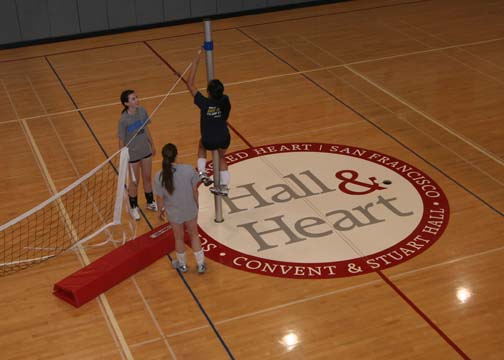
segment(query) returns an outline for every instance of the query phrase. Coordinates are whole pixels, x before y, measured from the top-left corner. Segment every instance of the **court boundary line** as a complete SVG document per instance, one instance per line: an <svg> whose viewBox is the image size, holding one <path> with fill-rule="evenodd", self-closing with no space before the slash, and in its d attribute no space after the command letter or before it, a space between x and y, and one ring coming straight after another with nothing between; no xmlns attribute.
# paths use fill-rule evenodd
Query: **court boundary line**
<svg viewBox="0 0 504 360"><path fill-rule="evenodd" d="M129 360L133 360L133 357L119 325L105 294L100 294L96 300L101 310L108 328L113 330L111 334L114 340L116 348L119 342L118 349L121 357ZM27 123L21 120L21 128L27 139L37 164L49 191L54 194L58 193L57 189L48 170L44 159ZM65 206L61 203L62 212L61 216L65 217L65 223L68 222L68 227L69 237L73 237L78 239L76 232L66 210ZM77 246L78 251L75 252L79 261L85 265L89 265L90 261L85 250L81 246ZM11 96L3 80L0 80L15 114L18 114L17 109Z"/></svg>
<svg viewBox="0 0 504 360"><path fill-rule="evenodd" d="M229 82L226 86L233 86L285 77L305 74L313 72L330 70L342 67L375 62L409 56L433 52L439 52L450 49L456 49L469 46L472 46L501 41L503 41L504 37L500 37L487 40L435 48L404 53L376 58L372 58L333 65L311 69L291 72L273 75L234 82ZM93 105L50 113L48 115L52 116L61 115L82 111L92 110L104 107L120 105L120 102L117 102ZM44 117L46 115L43 114L21 118L3 121L0 122L2 124L24 120L30 120ZM154 99L166 96L166 93L141 98L147 100ZM176 92L172 92L170 96L180 95L188 92L186 90ZM343 61L329 52L324 51L340 61ZM145 43L152 40L140 41L138 43ZM284 47L272 48L270 50L276 50ZM305 38L302 40L313 42ZM239 27L233 29L239 31ZM40 56L48 59L48 56ZM55 84L60 84L56 80ZM291 47L291 45L286 46Z"/></svg>
<svg viewBox="0 0 504 360"><path fill-rule="evenodd" d="M187 281L187 280L180 271L178 268L177 271L181 277L183 281L193 297L194 300L199 307L202 313L207 320L218 339L231 359L235 359L231 351L221 335L215 326L214 322L213 322L201 303L199 299L194 292ZM166 60L146 41L144 43L147 48L156 56L176 75L180 77L184 83L188 83L177 70L173 68L171 64ZM167 256L171 262L172 258L169 254Z"/></svg>
<svg viewBox="0 0 504 360"><path fill-rule="evenodd" d="M158 319L150 305L147 300L136 279L135 274L131 279L137 291L140 296L143 303L157 330L161 336L161 339L167 348L170 354L174 360L178 359L164 332L162 329Z"/></svg>
<svg viewBox="0 0 504 360"><path fill-rule="evenodd" d="M435 138L424 130L420 128L404 117L397 114L386 105L374 99L363 90L358 88L341 77L332 70L326 70L340 81L344 83L351 88L379 107L380 107L403 122L407 124L446 150L454 155L467 164L473 167L498 184L503 185L501 181L489 173L461 155L456 151L448 147L440 141ZM338 60L341 60L324 49L319 47L317 44L313 43L308 39L302 39L317 48ZM301 55L306 56L304 53L296 49ZM310 60L318 65L320 65L314 60Z"/></svg>
<svg viewBox="0 0 504 360"><path fill-rule="evenodd" d="M48 115L47 119L50 122L52 130L54 131L59 142L62 148L65 155L71 164L75 173L76 173L77 177L81 177L81 175L75 165L75 164L62 140L60 135L57 130L51 118ZM119 340L114 332L114 328L110 322L107 316L107 310L99 300L98 303L102 311L102 314L115 342L117 347L120 348L121 346ZM33 83L28 75L26 75L29 82L32 90L43 111L47 114L47 110L35 88ZM79 261L82 267L89 264L89 259L86 261L88 262L84 261L78 256ZM77 249L73 248L73 252L77 255ZM85 249L82 245L78 247L85 251ZM53 181L54 185L57 181ZM117 326L120 328L119 326L117 321ZM106 231L108 232L108 228ZM71 181L74 182L75 180Z"/></svg>
<svg viewBox="0 0 504 360"><path fill-rule="evenodd" d="M410 121L393 112L393 110L389 109L387 105L383 104L378 101L374 99L369 95L364 92L363 90L359 89L337 75L330 71L328 71L341 81L343 82L373 103L399 119L413 128L446 150L446 151L451 153L462 161L476 169L499 185L503 185L503 183L485 170L481 168L475 164L471 161L467 159L454 150L448 147L440 141L435 138L428 133L424 130L420 128Z"/></svg>
<svg viewBox="0 0 504 360"><path fill-rule="evenodd" d="M484 76L484 77L492 79L500 84L504 84L504 81L473 66L467 63L455 56L448 53L449 52L444 52L445 56L450 58L464 66ZM414 30L423 32L424 34L430 37L439 41L447 44L447 41L416 26L412 25L404 21L400 21L405 25ZM458 48L455 50L459 50L476 59L481 62L485 62L491 65L496 68L500 71L504 70L492 62L480 57L465 49L461 48ZM397 32L414 41L422 44L427 47L431 46L398 29L394 29L391 25L387 25L392 29Z"/></svg>
<svg viewBox="0 0 504 360"><path fill-rule="evenodd" d="M199 308L202 313L214 330L218 338L230 357L230 359L234 360L234 357L229 349L220 335L217 331L206 311L202 305L192 289L181 272L177 270L179 277L183 282ZM71 101L74 105L77 110L78 106L75 100L57 72L47 57L45 57L48 64L59 81L61 86ZM86 125L91 133L95 141L98 145L102 151L105 157L108 158L108 154L99 140L96 134L82 112L83 111L78 110L79 115ZM151 230L154 228L147 217L144 213L142 209L140 209L141 214L146 222L148 226ZM172 258L168 253L167 256L171 263Z"/></svg>
<svg viewBox="0 0 504 360"><path fill-rule="evenodd" d="M299 72L301 76L338 102L360 118L400 145L409 152L413 154L443 175L485 205L490 209L501 216L504 216L504 214L485 200L442 170L437 166L408 146L394 136L372 121L366 116L341 100L329 90L305 74L308 72ZM289 63L267 47L246 33L239 29L236 29L241 32L246 36L253 40L273 56L295 70L297 70L297 68ZM336 66L339 67L345 68L349 65Z"/></svg>
<svg viewBox="0 0 504 360"><path fill-rule="evenodd" d="M349 291L352 291L356 289L382 283L381 279L376 279L360 284L350 286L291 301L259 310L228 318L215 322L218 324L222 324L255 316L287 308L291 306L309 302L315 300ZM457 263L474 258L502 251L504 250L504 246L472 254L415 269L396 274L390 275L390 279L399 279L414 274ZM209 325L204 325L164 335L169 338L174 337L209 328ZM131 345L131 347L138 347L161 340L161 338L156 338L136 343ZM372 272L371 275L378 272Z"/></svg>
<svg viewBox="0 0 504 360"><path fill-rule="evenodd" d="M85 48L45 54L31 56L15 59L8 59L0 60L0 64L3 63L27 60L49 56L53 56L79 52L132 44L148 41L153 41L162 40L195 35L200 35L204 33L203 31L159 37L148 39L138 40L115 44L110 44ZM245 25L242 27L253 27L285 22L302 20L306 19L345 14L379 9L384 8L430 2L433 0L416 0L414 1L397 3L385 5L380 5L368 8L348 10L326 14L313 15L274 21ZM150 29L140 29L116 34L104 35L107 36L114 36L126 33L130 33L149 30ZM225 31L234 29L237 27L225 27L221 29L214 29L214 31ZM30 46L44 46L52 43L45 44L41 44L27 45ZM313 5L313 7L325 6L333 4L320 4L318 5ZM263 15L261 14L245 14L245 16ZM71 39L70 41L86 40L84 39ZM178 25L171 25L174 26L184 25L183 23ZM235 18L240 16L234 16L230 18ZM262 14L270 13L269 11ZM92 36L87 39L93 38Z"/></svg>
<svg viewBox="0 0 504 360"><path fill-rule="evenodd" d="M391 286L393 283L387 278L388 281L385 281L386 276L381 273L381 271L377 271L378 275L382 277L384 282L388 284L398 295L410 304L412 309L427 322L428 325L432 328L459 354L464 354L460 348L424 313L402 292L397 287ZM417 156L428 164L434 167L439 171L446 176L447 175L414 151L405 145L393 136L384 130L361 113L343 101L312 79L305 75L303 77L329 95L352 112L389 137ZM272 51L266 46L242 30L238 29L238 30L261 46L273 56L295 70L297 70L296 67Z"/></svg>
<svg viewBox="0 0 504 360"><path fill-rule="evenodd" d="M350 66L344 66L344 68L351 72L382 92L421 116L463 142L475 149L498 164L502 166L504 165L504 161L499 158L491 152L480 145L466 138L464 135L460 134L448 126L443 124L438 120L429 114L419 109L414 105L403 99L400 96L393 93L358 71Z"/></svg>
<svg viewBox="0 0 504 360"><path fill-rule="evenodd" d="M139 296L142 301L156 328L162 337L162 339L166 346L173 359L176 360L177 358L167 340L163 335L164 334L156 317L138 284L135 275L131 276L131 280L137 291ZM75 173L78 178L82 177L73 159L70 155L65 145L50 116L47 116L47 119L50 123L52 129L55 133L59 143L65 155L72 167ZM47 112L45 106L36 89L31 79L27 76L29 82L33 92L41 107L46 114ZM117 248L117 243L112 243L113 247ZM96 211L96 205L94 200L92 200ZM107 228L106 233L111 233Z"/></svg>
<svg viewBox="0 0 504 360"><path fill-rule="evenodd" d="M390 288L399 295L399 297L407 303L412 310L416 313L450 346L460 355L465 359L470 359L453 340L447 335L412 301L388 278L383 274L381 270L377 271L375 271ZM235 320L257 315L270 311L277 310L291 305L306 302L302 299L291 302L290 304L283 304L270 308L261 310L248 314L241 315L221 321L216 321L217 325ZM357 287L364 287L373 283L379 282L379 280L375 280L367 283L357 285L357 286L348 288L347 290L351 290ZM332 295L341 291L337 290L329 293L312 297L310 301L321 297ZM347 243L346 239L342 239L353 249L353 243L349 238ZM360 250L357 246L358 253L363 257L369 257L360 252ZM198 330L197 328L192 331ZM453 264L453 261L449 262Z"/></svg>
<svg viewBox="0 0 504 360"><path fill-rule="evenodd" d="M419 31L422 32L430 37L438 40L445 43L449 43L448 42L437 35L433 34L426 30L418 26L412 24L403 20L400 20L400 22L407 26L411 28ZM504 70L504 67L502 67L492 61L479 56L473 52L466 49L460 49L462 50L473 57L483 62L485 62L500 70Z"/></svg>
<svg viewBox="0 0 504 360"><path fill-rule="evenodd" d="M381 271L376 272L389 287L412 309L435 331L436 331L441 338L447 343L464 359L470 360L468 355L438 326L430 318L427 314L423 311L395 284Z"/></svg>
<svg viewBox="0 0 504 360"><path fill-rule="evenodd" d="M398 295L433 329L438 333L438 335L460 355L465 359L470 359L457 344L439 327L402 291L380 270L376 271L376 272L391 289ZM314 80L307 76L303 75L307 80L315 85L353 112L360 117L391 138L437 170L448 178L452 179L437 167L432 164L413 150L403 144L391 134L386 131L349 105L344 102L331 92ZM261 46L272 55L276 58L292 68L292 69L297 70L297 68L281 57L250 35L240 29L238 30ZM489 204L467 189L472 194L492 209L503 215L495 209ZM462 185L455 181L454 182L465 189ZM343 66L349 70L348 66Z"/></svg>
<svg viewBox="0 0 504 360"><path fill-rule="evenodd" d="M313 69L298 71L275 75L228 83L227 86L234 86L261 81L265 81L283 77L301 75L308 79L305 75L313 72L333 70L339 68L345 68L351 72L350 66L395 58L404 57L423 53L438 52L448 49L474 45L491 42L502 41L504 37L479 42L449 46L445 47L418 51L379 58L346 63ZM467 144L499 164L504 164L502 160L491 153L487 155L485 150L480 148L478 144L473 144L455 131L441 124L436 120L430 117L426 117L421 110L417 110L397 99L395 99L412 110ZM83 117L82 111L92 110L104 107L121 105L118 102L96 105L80 108L74 104L75 109L48 114L48 116L55 116L69 114L77 112ZM31 120L45 117L47 115L38 115L34 116L0 122L0 125L18 122L21 120ZM166 96L166 94L161 94L142 98L142 100L148 100L155 99ZM187 89L182 91L172 92L169 96L173 96L187 93ZM152 46L146 41L142 42L152 49ZM236 28L237 31L241 32L240 28ZM171 70L178 74L178 72L174 69ZM50 60L45 56L46 62ZM393 95L386 94L394 98ZM55 71L52 65L53 72ZM379 88L380 91L385 91Z"/></svg>

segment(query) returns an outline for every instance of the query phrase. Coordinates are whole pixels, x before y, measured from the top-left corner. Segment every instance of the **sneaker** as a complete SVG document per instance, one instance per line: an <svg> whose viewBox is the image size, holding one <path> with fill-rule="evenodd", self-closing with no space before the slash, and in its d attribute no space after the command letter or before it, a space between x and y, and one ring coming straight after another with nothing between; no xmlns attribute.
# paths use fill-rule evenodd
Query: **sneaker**
<svg viewBox="0 0 504 360"><path fill-rule="evenodd" d="M179 261L177 260L173 260L172 263L173 268L178 269L180 272L185 273L189 270L188 269L187 265L181 265Z"/></svg>
<svg viewBox="0 0 504 360"><path fill-rule="evenodd" d="M206 186L210 186L213 182L214 181L210 179L207 174L205 170L204 172L199 172L198 174L199 176L199 180Z"/></svg>
<svg viewBox="0 0 504 360"><path fill-rule="evenodd" d="M157 212L158 211L158 207L156 201L152 201L154 202L148 203L147 204L146 208L149 210Z"/></svg>
<svg viewBox="0 0 504 360"><path fill-rule="evenodd" d="M226 196L228 196L229 192L229 189L227 185L221 185L220 188L221 195Z"/></svg>
<svg viewBox="0 0 504 360"><path fill-rule="evenodd" d="M204 262L203 264L197 265L197 272L200 274L202 274L206 272L206 266Z"/></svg>
<svg viewBox="0 0 504 360"><path fill-rule="evenodd" d="M229 191L227 186L223 185L219 186L221 187L212 187L209 189L213 194L223 196L228 196Z"/></svg>
<svg viewBox="0 0 504 360"><path fill-rule="evenodd" d="M137 220L137 221L141 219L140 212L139 214L138 207L133 207L135 208L130 208L129 211L131 216L136 220Z"/></svg>

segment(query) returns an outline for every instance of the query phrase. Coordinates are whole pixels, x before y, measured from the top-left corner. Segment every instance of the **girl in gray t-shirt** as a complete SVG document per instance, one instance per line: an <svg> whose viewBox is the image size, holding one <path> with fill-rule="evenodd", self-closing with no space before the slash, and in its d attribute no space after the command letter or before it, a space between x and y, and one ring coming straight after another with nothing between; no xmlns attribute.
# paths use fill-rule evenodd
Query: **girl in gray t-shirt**
<svg viewBox="0 0 504 360"><path fill-rule="evenodd" d="M197 224L198 206L198 184L199 178L193 166L176 163L177 149L174 144L169 143L164 146L162 150L163 161L161 170L156 173L154 179L154 191L161 208L159 212L159 216L160 220L164 220L166 211L166 216L172 227L175 239L176 251L176 255L177 259L173 261L173 266L183 272L188 272L187 264L185 252L184 235L184 224L191 240L191 244L197 263L197 272L204 273L206 269L204 259L204 254L198 234Z"/></svg>
<svg viewBox="0 0 504 360"><path fill-rule="evenodd" d="M151 121L145 109L139 105L138 98L133 90L126 90L121 93L120 100L124 107L119 122L118 127L119 149L127 145L130 157L130 166L136 180L135 182L131 181L128 187L130 206L130 213L136 220L140 220L140 215L138 211L138 185L141 169L144 190L147 203L147 209L154 211L158 210L153 194L151 177L152 167L152 158L156 152L152 138L148 126Z"/></svg>

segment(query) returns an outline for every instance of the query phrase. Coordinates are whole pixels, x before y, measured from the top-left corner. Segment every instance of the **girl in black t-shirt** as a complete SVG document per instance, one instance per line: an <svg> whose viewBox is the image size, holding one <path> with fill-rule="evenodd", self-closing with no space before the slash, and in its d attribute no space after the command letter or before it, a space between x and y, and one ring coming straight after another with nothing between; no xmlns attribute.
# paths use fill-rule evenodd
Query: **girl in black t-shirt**
<svg viewBox="0 0 504 360"><path fill-rule="evenodd" d="M219 155L220 184L215 184L215 188L209 189L213 192L222 195L227 196L230 177L225 157L225 153L230 144L230 133L227 124L227 120L231 110L231 104L228 96L224 94L224 86L221 81L215 79L210 81L207 86L207 93L208 97L203 96L194 85L196 73L199 64L201 49L193 61L189 77L186 83L187 87L194 99L194 103L200 110L200 124L201 138L199 142L198 155L198 162L197 162L200 179L207 187L211 182L206 172L206 150L217 150Z"/></svg>

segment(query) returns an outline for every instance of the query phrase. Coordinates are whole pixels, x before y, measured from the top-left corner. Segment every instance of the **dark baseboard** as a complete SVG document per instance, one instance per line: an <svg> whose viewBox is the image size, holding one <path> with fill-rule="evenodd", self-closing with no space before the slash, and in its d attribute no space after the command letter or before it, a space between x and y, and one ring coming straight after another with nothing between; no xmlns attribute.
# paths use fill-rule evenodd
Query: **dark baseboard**
<svg viewBox="0 0 504 360"><path fill-rule="evenodd" d="M243 11L223 14L211 15L203 17L190 18L151 24L127 27L115 29L68 35L13 43L0 45L0 50L58 42L102 36L110 35L134 31L158 28L166 27L184 24L195 23L200 22L204 19L221 19L266 13L274 12L293 9L327 4L341 2L350 1L352 0L317 0L319 1L314 1L263 8Z"/></svg>

